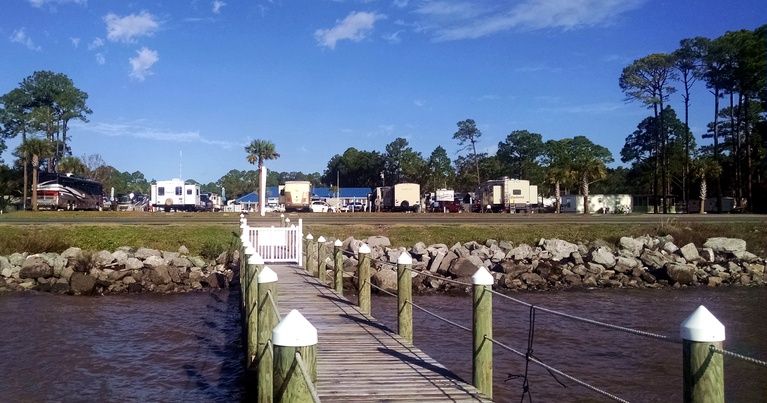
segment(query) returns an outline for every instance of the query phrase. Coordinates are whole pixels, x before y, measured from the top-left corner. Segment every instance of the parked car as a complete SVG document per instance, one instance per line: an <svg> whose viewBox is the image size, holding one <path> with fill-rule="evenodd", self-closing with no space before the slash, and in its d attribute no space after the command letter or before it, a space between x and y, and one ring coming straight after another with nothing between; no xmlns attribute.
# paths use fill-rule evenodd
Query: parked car
<svg viewBox="0 0 767 403"><path fill-rule="evenodd" d="M364 211L364 204L360 202L353 202L342 206L341 209L342 212L359 212Z"/></svg>
<svg viewBox="0 0 767 403"><path fill-rule="evenodd" d="M450 203L445 206L448 212L453 213L458 213L462 212L463 208L462 204L456 203Z"/></svg>
<svg viewBox="0 0 767 403"><path fill-rule="evenodd" d="M275 202L270 202L265 205L264 213L265 211L266 213L273 212L281 212L279 213L285 212L285 207Z"/></svg>
<svg viewBox="0 0 767 403"><path fill-rule="evenodd" d="M311 213L312 212L321 212L319 213L332 212L333 208L327 203L326 202L317 200L318 201L313 201L310 206Z"/></svg>

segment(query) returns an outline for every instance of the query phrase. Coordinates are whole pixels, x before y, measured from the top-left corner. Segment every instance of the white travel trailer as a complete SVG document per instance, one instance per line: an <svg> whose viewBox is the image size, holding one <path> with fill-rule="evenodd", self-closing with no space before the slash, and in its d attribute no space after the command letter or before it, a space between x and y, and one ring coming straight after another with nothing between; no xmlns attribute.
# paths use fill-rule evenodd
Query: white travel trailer
<svg viewBox="0 0 767 403"><path fill-rule="evenodd" d="M593 194L588 196L589 210L589 214L618 213L625 213L633 211L632 196L627 194ZM561 213L584 213L584 199L582 195L562 195Z"/></svg>
<svg viewBox="0 0 767 403"><path fill-rule="evenodd" d="M161 209L167 212L172 210L177 211L197 211L200 207L200 185L187 183L180 179L170 179L172 180L158 181L151 185L150 202L150 206L154 209Z"/></svg>
<svg viewBox="0 0 767 403"><path fill-rule="evenodd" d="M375 188L374 192L371 196L371 200L378 211L411 211L416 212L420 211L420 185L416 183L400 183L393 186L388 186Z"/></svg>
<svg viewBox="0 0 767 403"><path fill-rule="evenodd" d="M506 177L502 179L486 181L482 183L477 190L476 198L478 203L477 210L484 211L489 210L493 212L530 212L532 208L538 204L538 190L536 185L531 185L528 180L524 180L510 179Z"/></svg>
<svg viewBox="0 0 767 403"><path fill-rule="evenodd" d="M280 187L280 192L279 203L284 205L286 211L297 211L310 210L311 196L311 182L307 181L286 181L285 184Z"/></svg>

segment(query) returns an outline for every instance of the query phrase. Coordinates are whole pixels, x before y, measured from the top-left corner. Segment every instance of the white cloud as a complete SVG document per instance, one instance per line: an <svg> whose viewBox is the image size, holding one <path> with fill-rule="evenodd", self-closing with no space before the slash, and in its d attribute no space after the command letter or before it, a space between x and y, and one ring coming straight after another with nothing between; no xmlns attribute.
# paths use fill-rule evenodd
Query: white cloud
<svg viewBox="0 0 767 403"><path fill-rule="evenodd" d="M413 101L415 106L421 107L424 106L425 102L424 101L419 99L420 100L415 100Z"/></svg>
<svg viewBox="0 0 767 403"><path fill-rule="evenodd" d="M87 4L87 0L28 0L30 4L34 7L41 8L44 6L48 5L52 6L58 4L65 4L70 3L83 5Z"/></svg>
<svg viewBox="0 0 767 403"><path fill-rule="evenodd" d="M80 44L81 40L80 38L72 38L71 36L70 40L75 48L79 47L79 42Z"/></svg>
<svg viewBox="0 0 767 403"><path fill-rule="evenodd" d="M409 1L407 0L394 0L392 4L394 5L392 6L399 8L403 8L407 7Z"/></svg>
<svg viewBox="0 0 767 403"><path fill-rule="evenodd" d="M554 28L566 30L602 25L608 25L612 23L624 13L642 6L647 0L525 0L513 3L501 3L490 0L469 1L465 0L439 0L424 2L416 9L416 13L424 17L434 33L436 41L445 41L478 38L514 29L527 30Z"/></svg>
<svg viewBox="0 0 767 403"><path fill-rule="evenodd" d="M153 65L159 60L158 53L145 47L143 47L135 52L139 55L137 57L129 59L132 70L129 76L143 82L146 76L153 74L150 70Z"/></svg>
<svg viewBox="0 0 767 403"><path fill-rule="evenodd" d="M381 36L383 39L392 44L396 44L401 43L401 38L398 36L403 32L405 32L403 30L399 30L390 34Z"/></svg>
<svg viewBox="0 0 767 403"><path fill-rule="evenodd" d="M198 143L219 146L224 149L230 149L234 146L238 147L242 144L230 142L208 139L201 135L199 131L176 131L151 127L147 126L145 121L133 123L115 123L93 122L86 124L79 122L72 124L80 131L86 131L95 133L100 136L119 137L129 137L146 140L179 143Z"/></svg>
<svg viewBox="0 0 767 403"><path fill-rule="evenodd" d="M12 43L18 43L23 45L32 50L40 51L41 47L36 45L31 38L26 35L25 28L21 27L23 28L14 31L13 35L9 38Z"/></svg>
<svg viewBox="0 0 767 403"><path fill-rule="evenodd" d="M107 26L107 38L111 41L115 42L120 41L128 43L134 43L137 36L152 36L159 28L159 24L153 15L143 10L139 15L133 14L121 18L111 12L103 18Z"/></svg>
<svg viewBox="0 0 767 403"><path fill-rule="evenodd" d="M104 55L101 53L97 53L95 56L97 64L100 65L104 65L106 61Z"/></svg>
<svg viewBox="0 0 767 403"><path fill-rule="evenodd" d="M314 35L320 45L334 49L338 41L346 39L356 42L362 41L372 29L376 20L386 18L386 16L379 14L364 12L352 12L343 20L338 22L333 28L317 30Z"/></svg>
<svg viewBox="0 0 767 403"><path fill-rule="evenodd" d="M96 37L88 46L88 50L93 50L102 47L104 44L104 40L100 38Z"/></svg>
<svg viewBox="0 0 767 403"><path fill-rule="evenodd" d="M220 13L220 9L224 6L228 4L222 1L216 0L213 3L213 10L212 8L213 13L218 14Z"/></svg>

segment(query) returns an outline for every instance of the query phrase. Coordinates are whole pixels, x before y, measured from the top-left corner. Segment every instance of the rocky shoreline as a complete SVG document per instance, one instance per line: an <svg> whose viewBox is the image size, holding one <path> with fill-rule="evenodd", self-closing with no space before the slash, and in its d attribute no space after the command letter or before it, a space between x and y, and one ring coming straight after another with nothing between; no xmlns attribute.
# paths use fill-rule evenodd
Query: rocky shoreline
<svg viewBox="0 0 767 403"><path fill-rule="evenodd" d="M543 239L535 246L488 239L484 244L473 242L452 245L418 243L411 248L392 248L388 237L376 236L362 240L349 238L342 242L344 275L346 287L353 289L359 248L365 242L371 249L372 283L386 291L397 292L396 263L401 254L407 252L413 259L413 288L415 292L471 292L471 277L480 266L487 267L495 278L495 288L501 290L554 290L578 287L643 288L703 286L765 286L767 279L765 275L765 260L747 251L745 241L731 238L710 238L701 248L691 243L678 248L671 237L622 237L616 247L601 241L576 244L556 239ZM52 253L33 254L19 253L0 257L0 291L35 291L80 295L149 292L174 293L227 288L238 281L239 252L223 253L214 261L208 261L198 256L191 256L183 245L176 253L151 249L122 247L113 252L103 251L90 254L73 247L60 254ZM309 259L310 269L316 267L317 253L316 247ZM333 244L332 240L324 245L326 256L332 257ZM327 260L327 278L332 279L333 258Z"/></svg>
<svg viewBox="0 0 767 403"><path fill-rule="evenodd" d="M678 248L671 236L659 237L642 236L637 238L623 237L615 248L602 241L576 244L556 239L541 239L537 245L515 244L504 241L488 240L483 244L472 242L450 246L443 244L426 245L420 242L411 248L392 249L386 237L371 237L364 240L346 239L343 243L346 286L351 287L358 262L356 258L360 246L365 242L371 249L371 261L374 268L371 283L390 292L397 292L396 263L401 253L408 252L413 260L413 270L424 274L413 273L413 287L416 292L470 292L470 287L455 283L471 284L471 277L481 265L488 268L495 278L494 288L513 290L553 290L577 287L645 288L736 285L743 286L765 286L765 260L747 251L745 240L729 238L709 238L701 248L691 243ZM326 242L327 256L332 256L332 242ZM328 268L332 268L334 262L328 261ZM311 257L316 262L316 254Z"/></svg>
<svg viewBox="0 0 767 403"><path fill-rule="evenodd" d="M228 288L234 276L234 272L227 264L229 259L224 253L211 263L198 256L189 256L188 249L181 245L178 252L159 251L145 248L133 249L126 247L119 248L114 252L102 251L91 254L83 252L80 248L71 247L60 254L54 253L31 254L17 253L7 256L0 256L0 291L25 291L32 290L62 294L86 295L149 291L166 293Z"/></svg>

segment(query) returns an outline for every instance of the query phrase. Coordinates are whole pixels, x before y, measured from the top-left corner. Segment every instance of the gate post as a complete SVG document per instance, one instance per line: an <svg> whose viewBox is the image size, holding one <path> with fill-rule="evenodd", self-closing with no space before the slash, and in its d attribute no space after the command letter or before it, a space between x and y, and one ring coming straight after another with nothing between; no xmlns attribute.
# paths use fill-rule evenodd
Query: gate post
<svg viewBox="0 0 767 403"><path fill-rule="evenodd" d="M473 344L473 383L476 388L492 399L493 385L492 379L493 367L492 342L488 339L493 337L492 330L492 294L485 288L494 284L494 278L484 266L479 268L472 277L473 289L473 328L472 332Z"/></svg>
<svg viewBox="0 0 767 403"><path fill-rule="evenodd" d="M720 349L725 338L725 327L701 304L680 326L680 335L683 340L683 403L711 403L724 402L723 355L710 350L710 345Z"/></svg>
<svg viewBox="0 0 767 403"><path fill-rule="evenodd" d="M413 337L412 294L412 278L411 274L412 258L406 251L399 256L397 264L398 296L398 331L399 335L412 344L413 342Z"/></svg>
<svg viewBox="0 0 767 403"><path fill-rule="evenodd" d="M338 238L334 243L334 256L335 260L334 269L334 283L335 289L339 294L343 295L343 253L341 249L342 243Z"/></svg>

